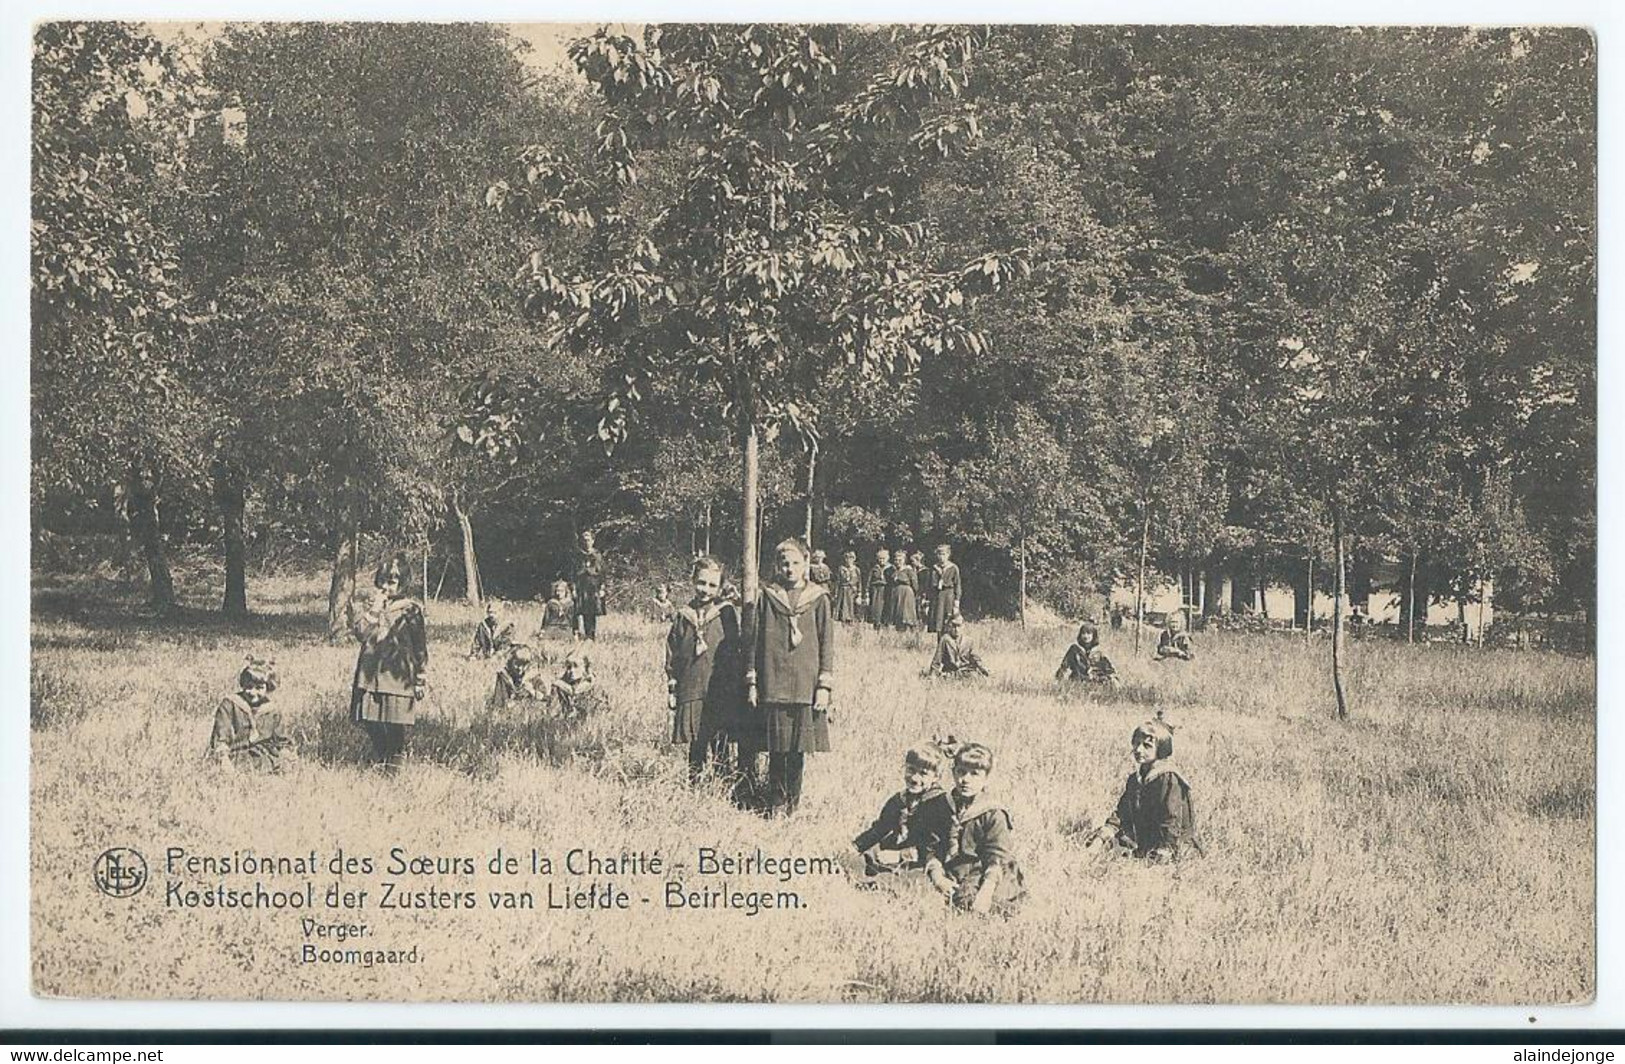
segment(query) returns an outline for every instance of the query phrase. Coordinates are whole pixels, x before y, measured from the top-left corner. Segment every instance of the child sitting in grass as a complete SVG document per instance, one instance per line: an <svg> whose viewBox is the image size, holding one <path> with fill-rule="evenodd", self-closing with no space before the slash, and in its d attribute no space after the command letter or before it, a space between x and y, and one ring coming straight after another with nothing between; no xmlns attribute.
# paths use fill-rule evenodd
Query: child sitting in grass
<svg viewBox="0 0 1625 1064"><path fill-rule="evenodd" d="M514 628L512 624L501 626L495 610L495 603L487 603L485 616L474 630L469 658L488 659L512 645Z"/></svg>
<svg viewBox="0 0 1625 1064"><path fill-rule="evenodd" d="M599 705L599 699L595 693L595 683L591 660L582 645L575 645L565 657L563 673L552 682L550 690L559 714L585 716Z"/></svg>
<svg viewBox="0 0 1625 1064"><path fill-rule="evenodd" d="M237 677L237 692L222 699L216 709L210 741L206 754L210 760L258 770L278 770L288 761L297 759L294 741L283 732L279 713L268 708L271 696L278 685L274 662L250 656Z"/></svg>
<svg viewBox="0 0 1625 1064"><path fill-rule="evenodd" d="M1025 895L1024 876L1014 854L1013 819L1004 807L984 793L993 765L993 751L980 743L966 743L955 752L953 767L955 785L949 795L954 817L947 841L928 862L927 873L933 884L958 908L978 914L1013 912Z"/></svg>
<svg viewBox="0 0 1625 1064"><path fill-rule="evenodd" d="M535 666L546 662L546 657L523 644L512 647L502 670L497 675L487 706L494 711L501 711L516 703L527 703L542 699L545 695L535 687L533 672Z"/></svg>
<svg viewBox="0 0 1625 1064"><path fill-rule="evenodd" d="M903 788L888 799L869 828L855 838L853 844L864 863L865 874L871 877L891 873L917 873L922 876L931 875L945 894L951 892L940 863L930 864L933 855L939 855L946 845L954 820L954 807L939 784L944 752L932 743L920 743L905 752Z"/></svg>
<svg viewBox="0 0 1625 1064"><path fill-rule="evenodd" d="M1178 614L1169 614L1164 627L1160 635L1155 660L1162 661L1171 659L1189 661L1194 660L1194 648L1190 637L1184 630Z"/></svg>
<svg viewBox="0 0 1625 1064"><path fill-rule="evenodd" d="M567 634L573 631L574 615L574 600L570 593L569 582L562 580L555 580L551 586L551 595L544 605L541 634L551 633Z"/></svg>
<svg viewBox="0 0 1625 1064"><path fill-rule="evenodd" d="M1159 862L1170 860L1198 847L1194 841L1194 818L1189 784L1169 762L1173 752L1173 731L1160 717L1141 724L1131 734L1131 751L1136 767L1128 776L1115 810L1103 825L1085 840L1086 845L1109 843L1122 853Z"/></svg>
<svg viewBox="0 0 1625 1064"><path fill-rule="evenodd" d="M947 618L938 640L936 651L925 675L929 677L940 676L958 677L989 676L989 672L980 661L964 628L963 619L957 613Z"/></svg>
<svg viewBox="0 0 1625 1064"><path fill-rule="evenodd" d="M1086 620L1079 628L1075 642L1068 649L1055 675L1056 679L1062 679L1116 687L1118 681L1115 667L1100 647L1098 630L1093 622Z"/></svg>

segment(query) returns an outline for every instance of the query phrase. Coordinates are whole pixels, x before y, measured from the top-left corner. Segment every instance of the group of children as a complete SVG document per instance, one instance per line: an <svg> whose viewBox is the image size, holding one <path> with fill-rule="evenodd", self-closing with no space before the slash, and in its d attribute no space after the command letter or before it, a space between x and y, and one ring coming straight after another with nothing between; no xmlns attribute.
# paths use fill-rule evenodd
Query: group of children
<svg viewBox="0 0 1625 1064"><path fill-rule="evenodd" d="M723 564L706 554L692 564L692 595L680 606L665 597L670 621L664 654L671 742L685 747L691 781L699 781L708 767L740 780L736 795L765 815L794 813L802 795L806 754L829 751L834 704L835 632L842 595L852 593L850 579L832 595L818 554L793 537L775 547L774 579L758 593L755 632L746 638L738 604L726 596ZM993 750L980 743L958 744L951 739L915 746L905 753L903 788L886 801L872 825L854 840L855 870L866 883L925 884L955 906L973 912L1010 912L1026 892L1009 811L985 790L994 765ZM586 645L595 635L569 600L576 588L559 581L546 605L534 645L514 640L514 624L502 625L493 604L474 632L470 654L479 658L505 657L487 704L495 712L519 705L550 705L561 714L585 714L595 689ZM1195 847L1190 786L1172 765L1173 731L1159 716L1135 729L1130 743L1135 763L1112 815L1083 842L1161 862ZM252 657L238 675L238 691L217 706L209 756L236 765L276 769L296 752L269 700L277 685L274 663ZM956 608L942 616L929 675L986 675ZM1056 676L1095 683L1116 682L1093 621L1082 624ZM1157 660L1192 658L1195 650L1175 619L1159 638ZM571 641L560 651L561 675L542 683L537 669L556 660L547 640L560 634ZM956 599L958 571L943 547L935 573L951 572ZM939 780L945 765L951 765L953 786L945 791ZM768 755L765 784L756 771L759 753ZM855 570L855 556L849 553L844 568Z"/></svg>
<svg viewBox="0 0 1625 1064"><path fill-rule="evenodd" d="M836 620L854 624L866 619L875 629L890 628L902 631L941 631L948 617L959 613L962 586L959 569L951 558L951 549L944 543L935 549L935 564L929 564L923 551L878 549L865 582L854 551L845 552L841 568L832 575L823 561L823 552L814 552L814 571L825 573L825 583L832 577Z"/></svg>
<svg viewBox="0 0 1625 1064"><path fill-rule="evenodd" d="M848 871L867 885L885 885L894 890L928 887L957 908L976 913L1012 913L1026 895L1026 882L1017 854L1014 820L1007 808L986 789L995 762L992 750L981 743L957 743L951 738L913 745L904 755L902 788L885 801L872 824L853 839L854 859ZM1190 785L1172 764L1174 730L1159 716L1135 727L1129 743L1134 764L1115 807L1102 825L1082 837L1084 847L1160 863L1201 851L1196 836ZM946 792L940 783L943 764L951 765L953 784Z"/></svg>

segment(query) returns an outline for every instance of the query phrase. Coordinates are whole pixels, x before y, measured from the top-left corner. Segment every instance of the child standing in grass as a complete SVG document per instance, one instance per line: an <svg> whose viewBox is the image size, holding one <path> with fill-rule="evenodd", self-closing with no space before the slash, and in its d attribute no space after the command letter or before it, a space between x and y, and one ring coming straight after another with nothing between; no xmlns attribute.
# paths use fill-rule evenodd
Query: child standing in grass
<svg viewBox="0 0 1625 1064"><path fill-rule="evenodd" d="M854 839L854 847L863 860L866 876L913 872L924 876L931 856L942 853L953 825L953 806L939 783L944 754L935 744L921 743L905 752L903 788L888 799L869 828ZM938 861L932 868L939 882L945 884L945 876Z"/></svg>
<svg viewBox="0 0 1625 1064"><path fill-rule="evenodd" d="M405 584L410 568L404 554L396 554L375 571L376 594L360 609L352 625L352 633L361 643L352 686L352 718L364 727L372 744L374 762L391 775L398 771L403 760L409 730L415 722L415 705L424 696L428 655L423 607L407 594Z"/></svg>
<svg viewBox="0 0 1625 1064"><path fill-rule="evenodd" d="M843 557L843 563L837 574L833 607L836 620L845 623L855 622L860 618L858 605L861 597L861 571L858 566L855 552L847 551Z"/></svg>
<svg viewBox="0 0 1625 1064"><path fill-rule="evenodd" d="M888 610L891 625L900 631L913 631L918 624L918 614L916 604L916 575L906 550L900 549L894 553L894 561L888 586L889 603Z"/></svg>
<svg viewBox="0 0 1625 1064"><path fill-rule="evenodd" d="M1115 667L1100 647L1098 629L1092 620L1086 620L1079 627L1075 642L1068 648L1054 678L1101 685L1114 686L1118 683Z"/></svg>
<svg viewBox="0 0 1625 1064"><path fill-rule="evenodd" d="M579 537L579 546L573 562L572 575L574 598L575 627L578 637L596 642L597 619L606 612L607 590L603 557L596 548L594 534L590 531L583 531Z"/></svg>
<svg viewBox="0 0 1625 1064"><path fill-rule="evenodd" d="M729 727L737 710L740 619L734 604L718 600L724 569L720 560L704 554L693 563L692 574L694 592L689 602L675 611L666 642L665 663L668 690L667 703L672 715L671 742L687 745L690 782L698 782L708 757L719 771L725 771Z"/></svg>
<svg viewBox="0 0 1625 1064"><path fill-rule="evenodd" d="M268 707L277 683L274 662L251 655L237 677L237 692L222 699L216 710L207 756L217 762L226 762L239 767L274 771L280 769L286 761L298 758L294 742L282 729L280 714Z"/></svg>
<svg viewBox="0 0 1625 1064"><path fill-rule="evenodd" d="M928 630L939 633L948 617L960 613L961 585L961 576L959 568L951 559L951 548L945 543L935 548L936 562L934 566L932 611Z"/></svg>
<svg viewBox="0 0 1625 1064"><path fill-rule="evenodd" d="M830 590L833 578L831 567L827 563L827 556L824 550L813 550L808 572L808 577L810 581L825 588L826 592Z"/></svg>
<svg viewBox="0 0 1625 1064"><path fill-rule="evenodd" d="M651 601L651 612L654 618L664 623L670 623L678 608L669 596L669 585L663 583L658 585Z"/></svg>
<svg viewBox="0 0 1625 1064"><path fill-rule="evenodd" d="M1014 854L1013 820L1004 806L984 793L993 765L993 751L980 743L966 743L955 752L953 770L955 785L949 796L955 817L948 838L928 864L928 872L934 885L958 908L978 914L1013 912L1026 893L1023 873Z"/></svg>
<svg viewBox="0 0 1625 1064"><path fill-rule="evenodd" d="M916 572L917 582L917 606L919 623L929 631L935 631L931 624L935 591L936 571L929 563L924 551L915 551L912 555L912 566Z"/></svg>
<svg viewBox="0 0 1625 1064"><path fill-rule="evenodd" d="M1091 834L1085 843L1109 842L1126 854L1159 862L1170 860L1191 849L1199 849L1194 842L1194 817L1189 784L1169 762L1173 752L1173 730L1159 718L1140 724L1131 735L1131 751L1136 767L1127 776L1121 797L1105 825Z"/></svg>
<svg viewBox="0 0 1625 1064"><path fill-rule="evenodd" d="M746 674L747 704L756 710L769 754L768 813L793 814L800 802L806 753L830 751L829 717L833 679L835 622L829 597L822 587L807 581L808 549L799 538L789 538L778 544L776 582L763 587L756 605L755 640L751 664Z"/></svg>
<svg viewBox="0 0 1625 1064"><path fill-rule="evenodd" d="M874 564L870 567L867 586L869 607L869 619L874 628L878 630L887 622L886 616L888 572L890 565L890 556L887 550L881 548L876 551Z"/></svg>

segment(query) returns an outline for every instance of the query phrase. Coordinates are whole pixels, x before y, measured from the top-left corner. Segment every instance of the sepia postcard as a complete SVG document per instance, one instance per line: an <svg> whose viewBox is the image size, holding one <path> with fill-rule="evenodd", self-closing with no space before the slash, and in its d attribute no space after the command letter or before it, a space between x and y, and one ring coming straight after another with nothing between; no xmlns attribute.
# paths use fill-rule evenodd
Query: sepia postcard
<svg viewBox="0 0 1625 1064"><path fill-rule="evenodd" d="M113 21L45 19L31 31L28 953L38 999L624 1004L1587 1005L1598 993L1598 39L1585 27Z"/></svg>

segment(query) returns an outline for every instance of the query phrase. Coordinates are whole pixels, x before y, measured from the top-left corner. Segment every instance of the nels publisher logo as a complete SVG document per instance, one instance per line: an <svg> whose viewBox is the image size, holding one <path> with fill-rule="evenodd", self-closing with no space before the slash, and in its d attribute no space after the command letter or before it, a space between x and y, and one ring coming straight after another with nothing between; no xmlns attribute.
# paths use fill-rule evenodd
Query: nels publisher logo
<svg viewBox="0 0 1625 1064"><path fill-rule="evenodd" d="M103 852L94 863L94 877L97 888L106 895L117 898L127 898L139 893L146 885L148 877L147 865L143 856L138 850L122 847L115 847Z"/></svg>

